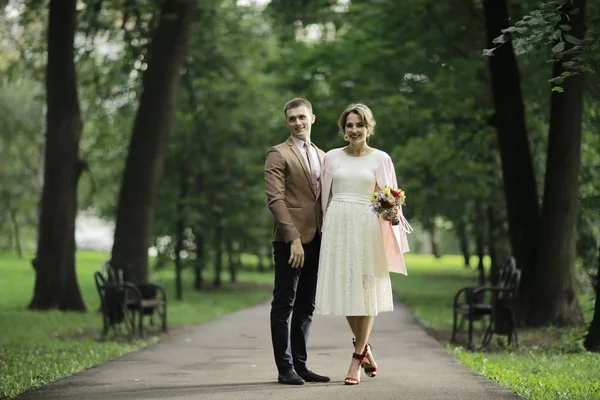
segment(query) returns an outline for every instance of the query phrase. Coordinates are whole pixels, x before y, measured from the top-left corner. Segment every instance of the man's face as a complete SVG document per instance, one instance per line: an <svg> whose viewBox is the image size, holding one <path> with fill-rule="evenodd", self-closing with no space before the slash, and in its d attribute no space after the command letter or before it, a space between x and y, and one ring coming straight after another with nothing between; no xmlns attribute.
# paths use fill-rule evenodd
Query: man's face
<svg viewBox="0 0 600 400"><path fill-rule="evenodd" d="M310 138L311 127L315 120L315 115L311 114L309 110L306 106L303 105L298 107L287 110L286 115L286 124L290 131L291 135L303 141L309 140Z"/></svg>

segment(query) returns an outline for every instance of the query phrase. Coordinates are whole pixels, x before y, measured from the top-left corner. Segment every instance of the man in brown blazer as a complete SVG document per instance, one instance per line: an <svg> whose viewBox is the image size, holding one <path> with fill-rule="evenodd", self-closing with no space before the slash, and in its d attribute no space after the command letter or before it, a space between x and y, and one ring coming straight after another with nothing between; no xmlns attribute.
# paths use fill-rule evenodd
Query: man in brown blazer
<svg viewBox="0 0 600 400"><path fill-rule="evenodd" d="M315 303L318 262L320 248L322 216L320 197L320 176L324 153L310 142L311 127L315 120L311 104L305 99L297 98L288 102L284 108L285 122L291 134L286 141L269 149L266 156L265 171L265 182L268 205L274 217L273 240L273 250L275 266L275 280L270 318L272 339L279 383L300 385L306 382L328 382L331 378L317 374L307 369L307 344ZM291 314L291 327L288 323Z"/></svg>

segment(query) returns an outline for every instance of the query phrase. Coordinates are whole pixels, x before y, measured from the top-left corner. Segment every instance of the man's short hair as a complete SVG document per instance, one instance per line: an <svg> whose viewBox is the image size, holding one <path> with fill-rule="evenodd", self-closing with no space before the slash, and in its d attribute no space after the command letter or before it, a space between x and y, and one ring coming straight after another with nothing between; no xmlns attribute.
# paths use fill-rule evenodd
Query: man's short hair
<svg viewBox="0 0 600 400"><path fill-rule="evenodd" d="M306 106L308 109L310 114L312 114L312 107L311 103L307 100L303 98L294 98L286 103L284 107L284 114L286 118L287 116L287 112L289 109L296 108L302 106Z"/></svg>

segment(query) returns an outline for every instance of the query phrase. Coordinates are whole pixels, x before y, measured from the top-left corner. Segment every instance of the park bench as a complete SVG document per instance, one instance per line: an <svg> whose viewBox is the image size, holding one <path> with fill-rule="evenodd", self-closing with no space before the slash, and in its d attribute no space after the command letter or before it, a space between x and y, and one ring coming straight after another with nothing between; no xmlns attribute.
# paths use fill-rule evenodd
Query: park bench
<svg viewBox="0 0 600 400"><path fill-rule="evenodd" d="M124 326L127 332L131 336L135 335L136 325L140 336L144 337L144 317L149 317L150 325L154 325L154 318L157 314L161 321L161 328L163 332L167 332L167 297L163 288L159 285L151 283L140 284L136 285L126 280L123 268L115 268L109 261L103 264L103 272L95 272L95 282L101 301L101 310L103 317L103 330L102 337L105 338L111 328L118 333L120 328Z"/></svg>
<svg viewBox="0 0 600 400"><path fill-rule="evenodd" d="M456 334L462 331L466 319L468 323L468 348L472 349L473 335L473 326L475 321L480 321L484 332L481 347L488 345L494 334L508 336L508 344L510 345L513 338L518 349L518 343L516 318L512 306L513 301L515 297L520 283L521 271L517 269L515 260L512 256L504 267L500 268L498 284L494 286L471 286L461 288L454 297L453 310L453 321L452 342L456 342Z"/></svg>

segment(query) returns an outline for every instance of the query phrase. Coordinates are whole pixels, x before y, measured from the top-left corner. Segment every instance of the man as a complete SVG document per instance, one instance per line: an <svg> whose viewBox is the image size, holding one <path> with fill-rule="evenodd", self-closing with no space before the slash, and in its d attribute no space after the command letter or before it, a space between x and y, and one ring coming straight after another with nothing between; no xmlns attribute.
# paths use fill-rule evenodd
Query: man
<svg viewBox="0 0 600 400"><path fill-rule="evenodd" d="M324 153L310 142L311 127L315 120L310 102L300 97L288 102L284 108L285 122L291 134L285 142L270 148L267 153L265 167L265 183L269 209L274 215L273 248L275 267L275 281L270 319L275 360L278 370L278 382L284 384L301 385L305 382L328 382L331 378L317 374L306 368L307 354L306 346L315 306L315 300L322 214L319 183ZM291 314L291 327L288 321Z"/></svg>

